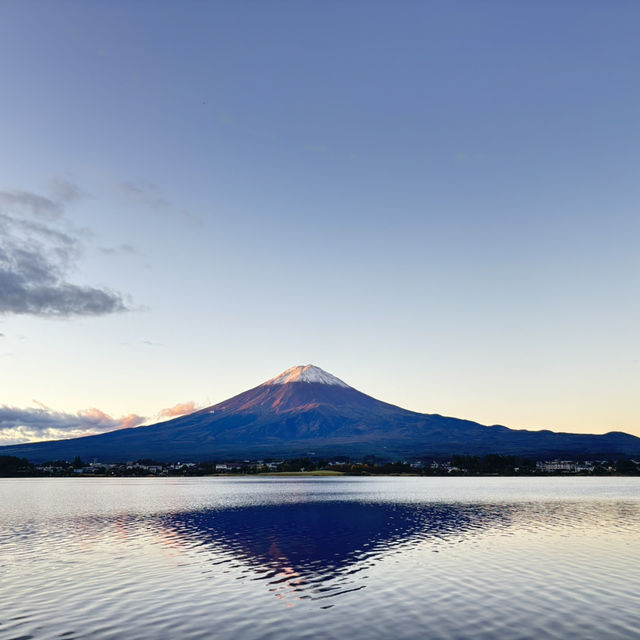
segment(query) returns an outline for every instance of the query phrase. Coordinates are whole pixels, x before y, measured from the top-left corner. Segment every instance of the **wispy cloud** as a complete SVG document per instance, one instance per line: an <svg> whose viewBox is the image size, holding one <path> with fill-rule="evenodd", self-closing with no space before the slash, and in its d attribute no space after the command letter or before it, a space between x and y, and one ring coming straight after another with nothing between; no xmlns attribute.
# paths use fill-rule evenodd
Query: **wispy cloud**
<svg viewBox="0 0 640 640"><path fill-rule="evenodd" d="M67 280L68 273L76 266L82 250L81 241L53 224L54 219L60 218L64 211L62 201L54 201L34 193L15 191L0 191L0 314L21 314L66 317L76 315L102 315L128 310L122 295L109 289L75 284ZM69 182L65 188L69 191L74 188Z"/></svg>
<svg viewBox="0 0 640 640"><path fill-rule="evenodd" d="M139 341L141 342L139 343L152 347L160 347L165 346L161 343L157 342L147 339L143 339Z"/></svg>
<svg viewBox="0 0 640 640"><path fill-rule="evenodd" d="M65 439L97 434L118 429L131 427L140 425L145 421L145 417L134 414L115 418L95 407L72 414L55 411L37 402L38 407L22 409L5 405L0 407L0 445L7 445L46 440Z"/></svg>
<svg viewBox="0 0 640 640"><path fill-rule="evenodd" d="M135 248L131 244L127 243L123 243L115 247L100 247L101 252L106 255L135 255L137 252Z"/></svg>
<svg viewBox="0 0 640 640"><path fill-rule="evenodd" d="M64 179L57 177L53 177L50 182L50 188L54 195L57 202L65 203L73 201L90 196L76 184Z"/></svg>
<svg viewBox="0 0 640 640"><path fill-rule="evenodd" d="M135 182L125 181L118 185L121 193L124 197L135 202L149 207L156 208L165 209L169 207L169 203L162 194L158 186L152 183L144 182Z"/></svg>
<svg viewBox="0 0 640 640"><path fill-rule="evenodd" d="M203 226L203 219L184 208L177 207L166 198L159 187L153 183L141 181L142 182L125 181L119 183L117 187L120 194L124 199L137 205L157 211L171 216L178 217L192 226Z"/></svg>
<svg viewBox="0 0 640 640"><path fill-rule="evenodd" d="M62 214L63 208L60 203L44 196L27 191L17 190L0 190L0 210L8 209L17 213L28 213L34 216L42 218L51 219L59 218Z"/></svg>

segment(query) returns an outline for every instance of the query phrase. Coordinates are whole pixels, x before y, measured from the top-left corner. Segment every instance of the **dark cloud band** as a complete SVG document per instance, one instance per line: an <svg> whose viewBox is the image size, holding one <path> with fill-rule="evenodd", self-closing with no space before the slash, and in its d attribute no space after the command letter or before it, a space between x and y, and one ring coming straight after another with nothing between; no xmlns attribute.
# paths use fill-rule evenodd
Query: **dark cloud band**
<svg viewBox="0 0 640 640"><path fill-rule="evenodd" d="M127 307L121 295L108 289L71 283L66 280L66 274L76 264L80 251L79 240L41 221L24 219L15 215L15 209L28 209L31 214L41 218L62 211L62 205L36 194L4 191L0 193L0 314L26 314L40 316L81 316L102 315L125 311Z"/></svg>

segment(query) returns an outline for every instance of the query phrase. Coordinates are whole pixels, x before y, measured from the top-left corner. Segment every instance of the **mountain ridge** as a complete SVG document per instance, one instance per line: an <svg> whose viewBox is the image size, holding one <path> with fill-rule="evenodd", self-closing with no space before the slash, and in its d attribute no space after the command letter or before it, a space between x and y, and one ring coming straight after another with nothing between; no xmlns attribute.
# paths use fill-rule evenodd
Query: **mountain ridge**
<svg viewBox="0 0 640 640"><path fill-rule="evenodd" d="M79 438L0 447L0 455L19 455L35 462L56 459L70 459L78 455L86 459L96 458L105 462L152 458L164 461L196 461L237 458L273 458L315 454L325 456L347 455L355 458L371 455L389 458L445 457L455 454L481 455L491 453L525 455L533 457L624 457L640 455L640 438L620 432L598 435L510 429L501 425L485 426L469 420L411 411L368 396L314 365L305 365L291 368L264 383L216 404L164 422Z"/></svg>

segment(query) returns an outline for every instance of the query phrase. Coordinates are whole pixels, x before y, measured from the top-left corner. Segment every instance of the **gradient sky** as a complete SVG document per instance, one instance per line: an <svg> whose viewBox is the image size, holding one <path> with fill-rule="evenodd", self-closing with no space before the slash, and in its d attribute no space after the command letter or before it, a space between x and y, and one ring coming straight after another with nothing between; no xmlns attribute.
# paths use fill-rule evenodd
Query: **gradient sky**
<svg viewBox="0 0 640 640"><path fill-rule="evenodd" d="M258 384L292 365L314 363L368 394L407 408L514 427L600 433L618 429L640 435L640 125L640 4L636 2L450 2L22 2L0 3L0 389L0 443L73 435L156 419L162 410L215 403Z"/></svg>

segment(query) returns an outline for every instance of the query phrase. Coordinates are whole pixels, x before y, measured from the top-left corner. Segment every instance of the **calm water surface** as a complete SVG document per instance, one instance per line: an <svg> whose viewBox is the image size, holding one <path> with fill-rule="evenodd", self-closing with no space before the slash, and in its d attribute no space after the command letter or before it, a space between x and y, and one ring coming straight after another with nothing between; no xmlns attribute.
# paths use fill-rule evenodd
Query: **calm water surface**
<svg viewBox="0 0 640 640"><path fill-rule="evenodd" d="M480 638L640 638L640 478L341 478L53 479L0 479L0 638L125 638L129 639L254 638Z"/></svg>

